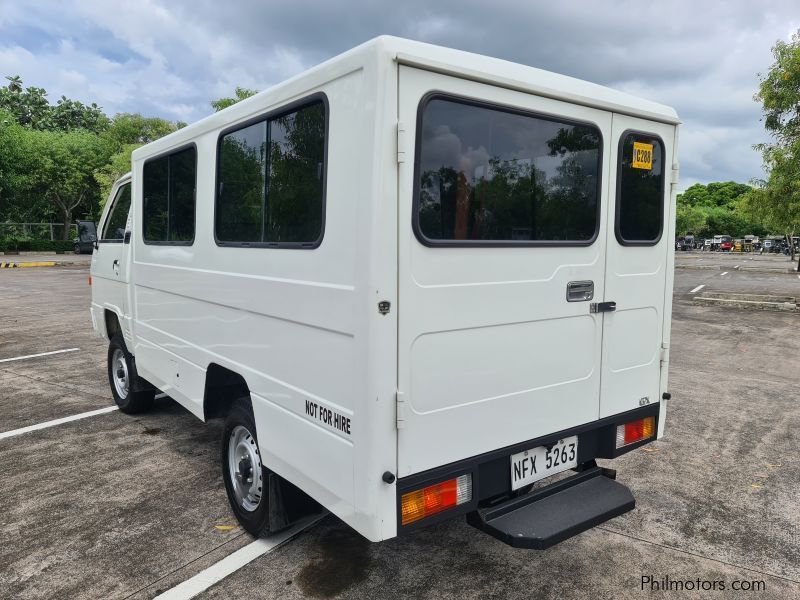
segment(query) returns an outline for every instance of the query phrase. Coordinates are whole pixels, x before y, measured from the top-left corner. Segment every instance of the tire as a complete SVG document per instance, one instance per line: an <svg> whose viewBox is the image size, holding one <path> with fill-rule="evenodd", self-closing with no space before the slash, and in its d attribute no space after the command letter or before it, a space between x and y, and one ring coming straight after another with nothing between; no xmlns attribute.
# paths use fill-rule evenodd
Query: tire
<svg viewBox="0 0 800 600"><path fill-rule="evenodd" d="M251 401L249 397L242 397L235 401L223 427L221 450L222 471L227 495L230 505L239 522L246 531L257 538L267 535L270 530L269 513L269 490L270 472L261 462Z"/></svg>
<svg viewBox="0 0 800 600"><path fill-rule="evenodd" d="M73 251L74 249L74 254L81 254L81 249L80 245L76 243L74 246Z"/></svg>
<svg viewBox="0 0 800 600"><path fill-rule="evenodd" d="M150 389L140 390L136 389L140 384L133 357L128 351L121 335L117 334L111 338L108 351L107 367L109 382L114 400L121 411L127 414L135 414L144 412L152 406L155 394L154 390Z"/></svg>

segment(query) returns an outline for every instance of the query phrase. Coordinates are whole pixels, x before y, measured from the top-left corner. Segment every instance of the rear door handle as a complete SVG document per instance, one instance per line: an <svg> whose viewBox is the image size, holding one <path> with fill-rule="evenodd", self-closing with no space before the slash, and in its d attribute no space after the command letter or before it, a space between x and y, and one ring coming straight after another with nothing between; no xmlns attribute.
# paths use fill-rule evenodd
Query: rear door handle
<svg viewBox="0 0 800 600"><path fill-rule="evenodd" d="M594 286L593 281L586 280L588 281L573 281L568 283L567 288L566 298L568 302L575 302L588 301L593 298Z"/></svg>
<svg viewBox="0 0 800 600"><path fill-rule="evenodd" d="M591 303L590 308L590 313L611 312L616 311L616 302L612 301L607 301L609 302Z"/></svg>

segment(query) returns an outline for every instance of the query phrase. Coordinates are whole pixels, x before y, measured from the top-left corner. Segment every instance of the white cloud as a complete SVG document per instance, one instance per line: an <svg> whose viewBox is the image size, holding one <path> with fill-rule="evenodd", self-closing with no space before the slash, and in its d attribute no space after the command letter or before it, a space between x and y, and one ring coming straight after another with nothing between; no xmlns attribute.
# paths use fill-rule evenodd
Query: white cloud
<svg viewBox="0 0 800 600"><path fill-rule="evenodd" d="M735 179L743 182L760 175L760 158L750 147L765 138L753 94L758 84L756 73L766 71L771 62L770 48L778 38L787 39L799 24L794 0L782 0L765 4L734 0L721 4L682 0L668 4L637 1L532 3L504 0L488 3L476 0L411 0L387 5L366 0L351 0L346 4L304 0L240 0L221 4L215 0L43 0L34 4L0 0L0 75L20 73L27 84L45 87L54 99L63 94L87 102L95 101L111 113L131 110L190 122L210 113L209 100L231 93L236 85L262 89L381 33L401 35L529 64L622 89L675 107L684 121L681 151L682 182Z"/></svg>

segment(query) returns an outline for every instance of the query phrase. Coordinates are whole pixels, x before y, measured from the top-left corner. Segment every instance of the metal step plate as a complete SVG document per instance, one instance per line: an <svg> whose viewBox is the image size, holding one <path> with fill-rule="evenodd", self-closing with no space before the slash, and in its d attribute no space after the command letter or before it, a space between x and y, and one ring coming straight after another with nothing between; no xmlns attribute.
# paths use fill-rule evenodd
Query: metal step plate
<svg viewBox="0 0 800 600"><path fill-rule="evenodd" d="M514 547L537 549L546 549L566 539L631 510L635 507L635 500L630 490L624 485L612 479L608 472L600 468L593 468L544 488L495 506L470 513L467 518L470 524Z"/></svg>

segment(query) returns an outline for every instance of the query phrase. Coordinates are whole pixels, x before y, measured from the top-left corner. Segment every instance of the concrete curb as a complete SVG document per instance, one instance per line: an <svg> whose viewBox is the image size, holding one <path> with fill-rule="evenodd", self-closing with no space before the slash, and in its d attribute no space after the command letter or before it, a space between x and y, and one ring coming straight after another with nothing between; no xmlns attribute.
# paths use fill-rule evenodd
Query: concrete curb
<svg viewBox="0 0 800 600"><path fill-rule="evenodd" d="M5 268L17 268L40 267L47 267L56 266L56 261L32 261L30 262L0 262L0 269Z"/></svg>

